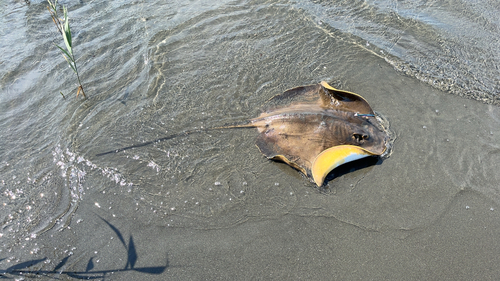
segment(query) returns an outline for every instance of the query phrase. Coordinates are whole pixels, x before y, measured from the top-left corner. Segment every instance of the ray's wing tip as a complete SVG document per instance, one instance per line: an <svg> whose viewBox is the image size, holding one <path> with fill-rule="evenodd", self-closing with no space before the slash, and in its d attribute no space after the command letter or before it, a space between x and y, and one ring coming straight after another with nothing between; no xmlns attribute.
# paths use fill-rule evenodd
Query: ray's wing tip
<svg viewBox="0 0 500 281"><path fill-rule="evenodd" d="M320 84L325 88L332 90L338 90L336 89L330 85L325 81L321 81Z"/></svg>
<svg viewBox="0 0 500 281"><path fill-rule="evenodd" d="M318 187L322 186L327 175L334 169L342 164L357 160L368 156L377 155L358 146L348 145L340 145L325 150L319 154L313 162L311 169L311 173L314 181Z"/></svg>

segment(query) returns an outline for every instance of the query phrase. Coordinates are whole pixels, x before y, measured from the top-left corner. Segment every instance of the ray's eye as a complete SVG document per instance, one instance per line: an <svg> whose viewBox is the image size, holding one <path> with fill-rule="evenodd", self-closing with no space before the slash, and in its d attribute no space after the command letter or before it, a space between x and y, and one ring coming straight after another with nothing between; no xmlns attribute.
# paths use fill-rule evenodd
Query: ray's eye
<svg viewBox="0 0 500 281"><path fill-rule="evenodd" d="M358 134L356 133L352 136L353 138L356 142L363 143L364 141L369 139L369 136L365 134Z"/></svg>

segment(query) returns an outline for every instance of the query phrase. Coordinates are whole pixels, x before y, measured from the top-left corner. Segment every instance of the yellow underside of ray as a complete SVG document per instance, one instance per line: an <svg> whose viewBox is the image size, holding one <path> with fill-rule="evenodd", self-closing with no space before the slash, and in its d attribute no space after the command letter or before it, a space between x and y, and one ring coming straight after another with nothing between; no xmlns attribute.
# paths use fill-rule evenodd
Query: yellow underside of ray
<svg viewBox="0 0 500 281"><path fill-rule="evenodd" d="M357 160L365 157L375 155L360 147L351 145L340 145L327 149L318 155L314 161L312 165L311 171L313 179L318 186L322 186L325 179L329 172L342 164Z"/></svg>

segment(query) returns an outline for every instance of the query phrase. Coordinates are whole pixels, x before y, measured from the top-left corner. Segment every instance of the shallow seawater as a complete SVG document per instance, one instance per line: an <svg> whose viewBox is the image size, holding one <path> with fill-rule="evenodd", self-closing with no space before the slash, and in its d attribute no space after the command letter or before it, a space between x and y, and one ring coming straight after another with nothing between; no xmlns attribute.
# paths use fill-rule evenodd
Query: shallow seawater
<svg viewBox="0 0 500 281"><path fill-rule="evenodd" d="M68 3L75 53L88 101L76 97L75 77L53 43L62 43L42 1L4 3L0 48L0 167L1 215L0 244L0 274L10 277L132 279L331 279L331 275L339 279L491 279L497 275L499 244L494 238L500 229L500 177L496 168L500 160L500 110L498 106L498 24L496 4L470 1L338 1L204 1L156 2L100 1ZM111 154L99 154L190 130L211 128L244 121L260 115L260 106L273 96L295 86L317 83L323 80L336 87L363 95L377 113L387 119L396 140L390 158L357 162L331 173L326 186L320 189L286 164L268 161L255 146L256 129L218 129L194 133Z"/></svg>

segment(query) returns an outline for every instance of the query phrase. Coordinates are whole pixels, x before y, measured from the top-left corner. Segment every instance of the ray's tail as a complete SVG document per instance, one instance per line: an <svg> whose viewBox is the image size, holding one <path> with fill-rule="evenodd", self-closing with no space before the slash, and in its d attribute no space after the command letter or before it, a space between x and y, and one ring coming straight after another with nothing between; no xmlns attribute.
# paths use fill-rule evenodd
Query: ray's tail
<svg viewBox="0 0 500 281"><path fill-rule="evenodd" d="M152 144L157 143L178 137L186 136L195 133L205 132L215 130L223 129L242 128L251 128L256 126L252 122L247 120L239 123L228 124L226 125L215 127L203 129L198 129L190 130L170 135L150 141L138 144L135 144L127 147L123 147L118 149L96 154L96 156L102 156L106 155L120 152L134 148L144 147Z"/></svg>

